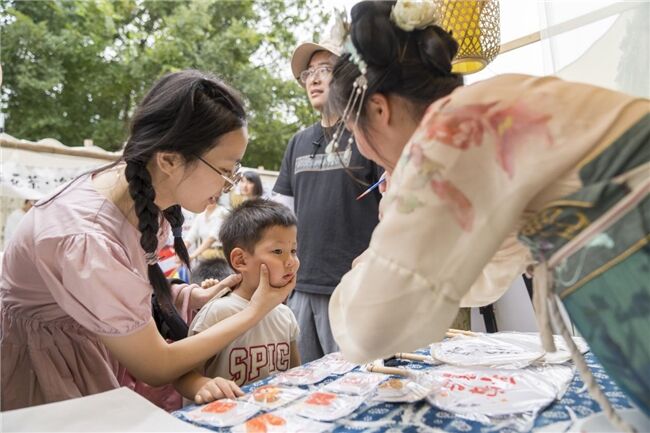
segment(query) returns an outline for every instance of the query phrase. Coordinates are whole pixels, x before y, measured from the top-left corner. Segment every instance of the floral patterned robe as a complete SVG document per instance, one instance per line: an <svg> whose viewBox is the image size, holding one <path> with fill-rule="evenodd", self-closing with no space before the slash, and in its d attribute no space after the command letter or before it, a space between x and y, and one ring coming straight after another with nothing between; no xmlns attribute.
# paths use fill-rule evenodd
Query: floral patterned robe
<svg viewBox="0 0 650 433"><path fill-rule="evenodd" d="M459 89L431 105L403 152L381 206L383 217L373 234L369 248L344 277L331 298L329 312L334 336L345 356L354 362L362 362L421 347L441 339L461 306L479 306L489 304L499 298L528 265L543 258L538 247L546 242L542 236L522 236L521 229L540 219L544 210L593 182L580 174L593 162L606 166L610 157L598 159L615 143L622 149L632 149L624 133L636 126L635 158L611 176L641 166L635 176L650 176L648 163L650 144L650 104L648 100L588 85L566 82L557 78L504 75ZM562 234L571 239L589 224L589 220L562 222ZM650 300L650 287L645 284L645 296ZM647 243L648 218L646 214L645 233ZM645 275L650 282L650 269Z"/></svg>

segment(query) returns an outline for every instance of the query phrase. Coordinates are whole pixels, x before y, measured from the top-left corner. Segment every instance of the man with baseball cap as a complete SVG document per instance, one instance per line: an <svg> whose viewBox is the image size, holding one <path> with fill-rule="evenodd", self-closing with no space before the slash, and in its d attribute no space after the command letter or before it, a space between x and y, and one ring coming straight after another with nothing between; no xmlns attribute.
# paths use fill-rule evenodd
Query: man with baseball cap
<svg viewBox="0 0 650 433"><path fill-rule="evenodd" d="M299 45L293 53L291 64L293 75L304 89L313 108L321 113L321 120L294 135L288 144L277 181L273 190L275 199L293 208L298 219L298 255L301 263L296 288L287 302L295 314L301 330L298 341L302 362L308 362L338 350L332 335L328 315L328 307L330 296L342 277L351 267L352 261L368 247L372 232L378 221L378 206L381 195L376 191L359 201L354 199L368 187L378 180L382 170L359 153L356 143L348 144L349 132L345 129L344 136L337 140L339 148L329 143L339 119L326 117L323 113L327 101L332 71L340 53L340 47L328 40L318 43L308 42Z"/></svg>

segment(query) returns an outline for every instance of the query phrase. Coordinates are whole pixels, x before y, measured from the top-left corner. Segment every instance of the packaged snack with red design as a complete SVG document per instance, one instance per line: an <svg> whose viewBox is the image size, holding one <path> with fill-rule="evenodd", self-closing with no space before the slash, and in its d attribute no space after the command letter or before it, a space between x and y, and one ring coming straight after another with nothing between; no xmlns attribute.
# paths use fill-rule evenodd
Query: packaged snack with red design
<svg viewBox="0 0 650 433"><path fill-rule="evenodd" d="M222 399L206 404L188 412L182 413L182 416L187 418L192 421L206 424L217 427L224 427L237 425L242 423L254 415L260 410L258 406L242 401L227 399Z"/></svg>
<svg viewBox="0 0 650 433"><path fill-rule="evenodd" d="M413 378L391 378L379 385L376 393L371 400L375 401L388 402L415 402L424 398L430 393L435 390L435 383L431 380L427 380L425 375L419 375Z"/></svg>
<svg viewBox="0 0 650 433"><path fill-rule="evenodd" d="M384 374L378 373L351 372L330 383L323 388L323 390L337 393L341 393L357 395L365 395L375 390L376 387L382 382L386 380L389 376Z"/></svg>
<svg viewBox="0 0 650 433"><path fill-rule="evenodd" d="M257 405L265 409L275 409L285 405L288 403L306 395L307 391L299 388L268 384L260 387L240 399Z"/></svg>
<svg viewBox="0 0 650 433"><path fill-rule="evenodd" d="M300 366L302 367L296 367L284 372L278 374L271 382L275 384L298 385L311 385L320 382L332 374L329 371L323 367Z"/></svg>
<svg viewBox="0 0 650 433"><path fill-rule="evenodd" d="M315 361L310 364L311 367L320 368L326 369L330 374L334 374L338 375L347 373L359 365L346 360L343 356L341 352L333 352Z"/></svg>
<svg viewBox="0 0 650 433"><path fill-rule="evenodd" d="M265 433L288 432L302 432L319 433L328 431L332 429L332 425L301 417L290 411L283 410L272 412L259 415L247 421L242 425L232 428L232 433Z"/></svg>
<svg viewBox="0 0 650 433"><path fill-rule="evenodd" d="M293 412L309 418L321 421L332 421L347 416L356 410L364 401L366 397L331 393L323 391L311 392L307 397L296 404L290 407Z"/></svg>

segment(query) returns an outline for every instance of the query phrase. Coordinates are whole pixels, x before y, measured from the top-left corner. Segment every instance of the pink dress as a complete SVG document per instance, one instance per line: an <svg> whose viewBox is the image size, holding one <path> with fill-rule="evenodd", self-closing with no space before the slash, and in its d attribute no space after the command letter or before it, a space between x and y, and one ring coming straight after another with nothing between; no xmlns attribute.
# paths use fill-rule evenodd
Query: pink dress
<svg viewBox="0 0 650 433"><path fill-rule="evenodd" d="M100 335L114 336L125 335L138 331L152 319L151 306L152 289L148 281L143 251L139 244L140 234L115 205L94 189L89 176L79 180L50 203L34 208L27 213L4 254L0 282L2 411L93 394L122 386L117 377L124 377L124 372L99 339ZM162 247L169 225L161 224L160 238Z"/></svg>

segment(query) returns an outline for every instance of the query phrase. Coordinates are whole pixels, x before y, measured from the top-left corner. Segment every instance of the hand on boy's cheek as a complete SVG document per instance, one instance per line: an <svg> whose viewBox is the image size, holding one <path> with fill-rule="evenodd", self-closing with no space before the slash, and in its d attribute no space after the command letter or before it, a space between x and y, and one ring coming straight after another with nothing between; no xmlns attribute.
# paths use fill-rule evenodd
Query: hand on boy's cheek
<svg viewBox="0 0 650 433"><path fill-rule="evenodd" d="M294 275L291 279L285 279L284 276L285 274L280 273L278 270L274 270L268 263L265 263L269 270L269 285L273 288L282 288L290 284L295 283L297 273L297 269L299 266L298 264L293 271Z"/></svg>
<svg viewBox="0 0 650 433"><path fill-rule="evenodd" d="M272 267L267 264L266 264L269 270L269 283L271 287L275 288L279 288L284 286L284 284L282 284L281 277L279 279L277 273L272 268Z"/></svg>

